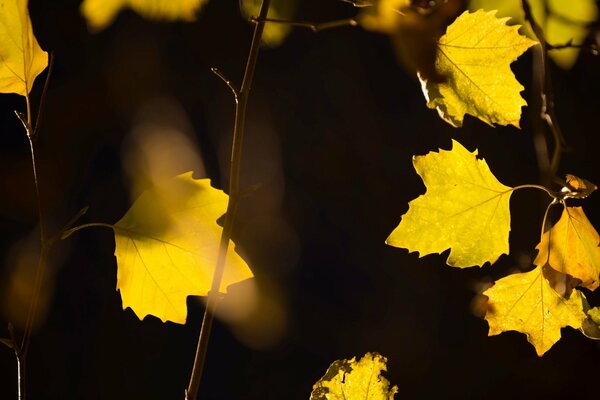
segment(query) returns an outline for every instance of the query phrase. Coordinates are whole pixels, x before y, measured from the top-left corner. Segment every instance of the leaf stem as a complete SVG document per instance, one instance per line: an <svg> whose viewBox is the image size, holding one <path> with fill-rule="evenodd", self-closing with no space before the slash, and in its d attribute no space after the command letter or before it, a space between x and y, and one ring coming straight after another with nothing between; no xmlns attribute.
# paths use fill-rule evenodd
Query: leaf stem
<svg viewBox="0 0 600 400"><path fill-rule="evenodd" d="M540 237L540 242L542 242L543 236L546 231L546 224L549 211L553 205L558 204L562 204L560 200L556 197L552 202L548 204L545 211L542 222L542 225ZM548 249L548 258L550 253ZM549 244L550 246L550 240L549 242L548 246Z"/></svg>
<svg viewBox="0 0 600 400"><path fill-rule="evenodd" d="M105 223L94 222L92 223L88 223L80 225L64 230L60 233L60 239L65 239L72 235L74 233L82 229L93 227L103 227L107 228L114 229L114 225Z"/></svg>
<svg viewBox="0 0 600 400"><path fill-rule="evenodd" d="M523 184L525 185L520 185L513 188L512 187L512 191L529 188L542 190L543 191L547 193L548 195L554 199L556 199L560 197L558 194L541 185L533 184Z"/></svg>
<svg viewBox="0 0 600 400"><path fill-rule="evenodd" d="M240 187L239 183L246 114L248 98L252 85L260 48L260 44L269 7L271 0L263 0L258 18L257 18L240 91L235 90L232 85L227 84L233 92L236 106L229 174L229 199L220 241L218 258L204 315L191 376L185 395L185 400L196 400L200 382L206 358L210 334L217 305L220 298L219 291L225 266L227 251L238 206ZM213 71L227 83L228 81L223 75Z"/></svg>
<svg viewBox="0 0 600 400"><path fill-rule="evenodd" d="M343 19L321 23L317 23L302 21L297 21L280 19L266 18L262 18L252 17L250 20L255 23L260 22L266 22L273 23L282 24L294 27L307 28L314 32L317 32L325 30L339 27L350 26L358 26L358 21L353 18Z"/></svg>

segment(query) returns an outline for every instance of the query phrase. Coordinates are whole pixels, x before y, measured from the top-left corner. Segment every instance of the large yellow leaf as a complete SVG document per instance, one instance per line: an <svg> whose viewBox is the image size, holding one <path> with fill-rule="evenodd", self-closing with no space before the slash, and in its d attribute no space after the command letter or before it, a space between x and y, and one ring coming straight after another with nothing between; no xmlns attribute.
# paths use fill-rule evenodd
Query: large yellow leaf
<svg viewBox="0 0 600 400"><path fill-rule="evenodd" d="M530 272L513 274L499 280L489 289L482 293L489 298L488 305L488 311L485 317L489 324L489 336L496 335L503 332L513 330L526 334L529 342L535 347L537 353L540 357L553 346L561 337L560 328L568 326L577 329L581 328L583 321L586 317L582 296L579 291L573 290L569 299L565 298L555 291L543 275L542 267L538 266Z"/></svg>
<svg viewBox="0 0 600 400"><path fill-rule="evenodd" d="M408 212L403 216L399 225L388 238L386 244L419 252L421 256L434 253L440 253L450 248L450 254L447 261L448 265L458 267L481 266L486 262L494 263L501 254L508 254L509 248L508 239L510 228L510 218L509 201L513 189L500 183L491 172L485 160L477 160L477 149L472 154L454 139L451 151L442 150L413 158L414 167L423 180L427 190L425 194L410 202Z"/></svg>
<svg viewBox="0 0 600 400"><path fill-rule="evenodd" d="M545 232L536 248L539 252L534 261L535 265L541 266L548 265L555 270L582 280L581 286L594 290L599 286L600 272L600 236L586 216L581 207L565 207L560 219L549 231Z"/></svg>
<svg viewBox="0 0 600 400"><path fill-rule="evenodd" d="M422 87L426 98L428 107L437 109L441 117L453 126L458 127L462 126L464 115L469 114L489 124L512 125L519 127L521 107L527 104L520 94L524 88L516 79L509 65L536 42L518 34L518 27L505 25L508 18L499 19L494 16L495 12L477 11L473 13L465 12L460 16L447 28L447 32L439 40L436 64L439 74L446 77L446 82L438 83L421 78Z"/></svg>
<svg viewBox="0 0 600 400"><path fill-rule="evenodd" d="M598 8L594 0L529 0L530 7L535 21L542 27L547 42L554 45L566 44L570 41L575 44L582 44L589 31L589 25L598 18ZM468 9L475 10L481 9L488 10L498 10L497 17L511 17L510 23L525 25L524 12L521 5L521 0L470 0ZM571 68L575 62L580 51L578 48L567 48L565 49L553 50L548 53L556 64L565 69ZM524 26L523 33L532 38L535 37L531 29Z"/></svg>
<svg viewBox="0 0 600 400"><path fill-rule="evenodd" d="M381 376L381 372L386 370L386 358L376 353L368 353L357 362L354 356L351 360L338 360L332 363L325 374L313 387L310 400L393 400L398 388L394 385L390 390L389 382L385 377Z"/></svg>
<svg viewBox="0 0 600 400"><path fill-rule="evenodd" d="M84 0L80 7L81 12L85 18L90 29L95 30L100 30L111 24L120 11L125 8L130 8L142 16L149 19L170 21L177 20L191 21L195 20L197 12L208 0Z"/></svg>
<svg viewBox="0 0 600 400"><path fill-rule="evenodd" d="M188 172L147 190L140 196L121 220L114 225L116 244L115 254L118 261L117 288L121 293L124 308L130 307L141 320L150 313L164 321L186 323L186 298L190 295L205 296L210 289L217 258L222 228L215 222L226 212L227 196L222 191L212 188L208 179L196 180L192 178L192 173ZM253 276L246 263L231 249L227 255L224 275L220 287L222 292L229 285Z"/></svg>
<svg viewBox="0 0 600 400"><path fill-rule="evenodd" d="M0 0L0 93L14 93L25 96L31 91L35 78L48 66L48 55L40 47L33 33L26 0Z"/></svg>

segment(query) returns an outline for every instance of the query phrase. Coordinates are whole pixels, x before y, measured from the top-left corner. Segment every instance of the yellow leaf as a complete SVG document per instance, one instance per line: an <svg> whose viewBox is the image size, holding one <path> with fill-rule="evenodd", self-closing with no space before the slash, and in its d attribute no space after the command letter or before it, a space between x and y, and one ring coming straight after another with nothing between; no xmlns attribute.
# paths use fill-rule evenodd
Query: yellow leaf
<svg viewBox="0 0 600 400"><path fill-rule="evenodd" d="M582 280L581 286L594 290L599 286L600 272L600 236L587 218L581 207L565 207L559 221L548 231L543 234L541 241L536 248L539 252L534 261L535 265L541 266L548 265L555 270Z"/></svg>
<svg viewBox="0 0 600 400"><path fill-rule="evenodd" d="M535 348L539 357L552 347L561 337L560 328L569 326L579 330L586 315L584 311L583 298L579 291L573 290L569 298L564 298L553 289L543 275L542 267L538 266L530 272L513 274L499 280L489 289L482 293L489 297L488 306L488 311L485 317L489 324L489 336L512 330L527 334L527 339Z"/></svg>
<svg viewBox="0 0 600 400"><path fill-rule="evenodd" d="M354 356L351 360L338 360L332 363L325 374L313 387L310 400L392 400L399 389L395 386L389 389L389 382L385 377L381 376L381 372L386 370L386 358L376 353L368 353L357 362Z"/></svg>
<svg viewBox="0 0 600 400"><path fill-rule="evenodd" d="M282 44L291 31L292 27L288 24L278 23L266 23L264 29L262 39L262 43L269 47L276 47ZM268 18L284 20L292 20L294 16L297 5L297 0L272 0L269 7ZM247 19L258 16L262 4L262 0L241 0L241 9L244 16Z"/></svg>
<svg viewBox="0 0 600 400"><path fill-rule="evenodd" d="M121 293L124 308L130 307L141 320L150 313L164 321L186 323L186 299L188 295L205 296L210 289L217 258L222 228L215 222L226 212L227 196L222 191L212 188L208 179L196 180L192 178L192 172L187 172L148 190L140 196L121 220L114 225L116 244L115 253L118 265L117 288ZM230 247L220 288L222 292L229 285L252 277L252 273L245 262Z"/></svg>
<svg viewBox="0 0 600 400"><path fill-rule="evenodd" d="M534 18L544 31L546 42L555 45L567 44L570 40L574 44L582 44L589 31L589 25L598 18L598 8L594 0L529 0L530 7ZM468 9L473 10L483 9L488 10L498 10L497 17L511 17L511 23L525 25L524 12L521 5L521 0L470 0ZM578 48L565 48L548 52L550 56L560 68L570 69L574 64L580 51ZM529 26L523 26L522 32L532 38L536 38Z"/></svg>
<svg viewBox="0 0 600 400"><path fill-rule="evenodd" d="M15 93L26 97L31 91L35 78L48 66L48 55L40 47L33 33L26 0L0 0L0 93Z"/></svg>
<svg viewBox="0 0 600 400"><path fill-rule="evenodd" d="M405 11L410 5L410 0L379 0L372 6L366 7L359 15L359 22L364 28L369 30L389 34L393 34L402 23L402 17Z"/></svg>
<svg viewBox="0 0 600 400"><path fill-rule="evenodd" d="M111 24L120 11L126 8L130 8L145 18L156 20L164 20L171 21L178 20L191 21L195 20L197 11L205 4L207 0L84 0L80 7L80 11L85 18L90 29L96 31L100 30Z"/></svg>
<svg viewBox="0 0 600 400"><path fill-rule="evenodd" d="M462 126L464 115L469 114L489 124L512 125L519 127L522 106L527 105L520 95L523 87L516 79L509 65L536 42L518 34L518 26L510 27L506 25L507 18L499 19L494 16L495 12L478 11L473 13L465 12L454 21L447 29L447 33L439 39L436 66L440 75L447 77L445 82L437 83L420 77L423 91L427 100L428 107L437 109L441 117L453 126L458 127Z"/></svg>
<svg viewBox="0 0 600 400"><path fill-rule="evenodd" d="M477 265L481 266L486 262L494 263L501 254L508 254L509 247L508 240L510 228L510 218L509 201L513 189L500 183L491 172L485 160L477 160L477 149L472 154L454 139L451 151L442 150L413 158L414 167L423 180L427 190L425 194L410 202L408 212L403 216L399 225L388 238L386 244L419 252L421 256L434 253L440 253L450 248L450 254L447 261L448 265L462 268Z"/></svg>

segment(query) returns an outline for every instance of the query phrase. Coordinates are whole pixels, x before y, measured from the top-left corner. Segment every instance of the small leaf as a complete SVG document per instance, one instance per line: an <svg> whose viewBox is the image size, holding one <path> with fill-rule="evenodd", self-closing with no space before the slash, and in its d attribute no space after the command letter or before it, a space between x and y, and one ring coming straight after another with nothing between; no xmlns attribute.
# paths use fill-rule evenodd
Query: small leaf
<svg viewBox="0 0 600 400"><path fill-rule="evenodd" d="M410 202L408 212L403 216L399 225L388 238L386 244L419 252L421 256L428 254L439 253L451 248L447 263L451 266L464 268L477 265L481 266L486 262L494 263L501 254L508 254L509 248L508 240L510 228L510 218L509 201L513 189L500 183L491 172L485 160L477 160L477 149L472 154L454 139L451 151L442 150L413 158L414 167L428 189L425 194Z"/></svg>
<svg viewBox="0 0 600 400"><path fill-rule="evenodd" d="M574 290L568 298L563 297L552 288L542 273L542 267L538 266L530 272L513 274L499 280L489 289L482 293L489 297L488 306L488 311L485 317L489 324L489 336L512 330L526 334L529 342L535 347L537 353L540 357L553 346L561 337L560 329L568 325L576 329L581 328L583 321L586 316L584 312L584 301L580 291Z"/></svg>
<svg viewBox="0 0 600 400"><path fill-rule="evenodd" d="M48 54L41 49L34 35L28 11L28 0L0 0L0 93L15 93L26 97L31 91L35 78L48 66Z"/></svg>
<svg viewBox="0 0 600 400"><path fill-rule="evenodd" d="M196 14L207 0L84 0L81 4L80 11L85 18L91 31L98 31L103 29L112 23L116 16L125 8L130 8L143 17L154 20L161 20L172 21L176 20L193 21L196 19Z"/></svg>
<svg viewBox="0 0 600 400"><path fill-rule="evenodd" d="M368 353L358 361L353 358L349 360L338 360L332 363L325 374L314 386L309 400L392 400L399 389L395 386L389 389L389 382L385 377L381 376L381 372L386 370L386 358L376 353Z"/></svg>
<svg viewBox="0 0 600 400"><path fill-rule="evenodd" d="M516 26L510 27L506 25L507 18L498 19L494 16L495 12L478 11L473 13L465 12L454 21L447 29L447 33L439 39L436 66L439 74L446 77L446 81L439 83L421 78L422 87L429 108L435 108L443 119L453 126L458 127L462 126L464 115L469 114L489 124L512 125L519 127L522 106L527 104L519 94L524 88L516 79L509 65L536 42L518 34Z"/></svg>
<svg viewBox="0 0 600 400"><path fill-rule="evenodd" d="M541 241L536 247L539 252L534 261L535 265L541 266L548 265L555 270L582 280L581 286L594 290L599 286L600 270L600 237L586 216L581 207L565 207L559 221L548 231L543 234Z"/></svg>
<svg viewBox="0 0 600 400"><path fill-rule="evenodd" d="M587 337L596 340L600 340L600 307L595 307L587 310L587 318L583 322L582 326L580 329L583 334Z"/></svg>
<svg viewBox="0 0 600 400"><path fill-rule="evenodd" d="M140 320L150 313L164 321L185 323L187 314L186 299L188 295L205 296L210 289L217 258L222 228L215 222L227 209L227 196L222 191L212 188L208 179L196 180L192 178L192 173L188 172L147 190L140 196L121 220L114 225L116 244L115 254L118 261L117 288L121 293L124 308L131 307ZM245 262L230 247L220 288L223 292L227 286L252 277L252 273Z"/></svg>

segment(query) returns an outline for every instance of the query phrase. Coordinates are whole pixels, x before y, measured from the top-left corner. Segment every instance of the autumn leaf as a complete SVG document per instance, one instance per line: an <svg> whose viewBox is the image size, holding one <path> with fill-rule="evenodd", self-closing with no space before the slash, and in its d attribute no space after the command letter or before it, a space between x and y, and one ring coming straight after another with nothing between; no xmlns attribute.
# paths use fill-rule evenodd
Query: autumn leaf
<svg viewBox="0 0 600 400"><path fill-rule="evenodd" d="M420 77L423 91L429 108L435 108L443 119L453 126L458 127L462 126L464 115L469 114L489 124L512 125L519 127L522 106L527 104L520 94L524 88L516 79L509 65L536 42L518 34L516 26L510 27L506 25L507 18L499 19L494 16L495 12L477 11L473 13L465 12L460 16L447 28L447 32L439 40L436 64L439 74L446 77L446 81L438 83Z"/></svg>
<svg viewBox="0 0 600 400"><path fill-rule="evenodd" d="M121 293L124 308L130 307L141 320L150 313L164 321L186 323L186 299L188 295L205 296L210 289L217 258L222 228L215 222L226 212L227 196L222 191L212 188L208 179L196 180L192 178L192 173L188 172L147 190L139 197L121 220L114 225L118 268L117 277L117 288ZM252 274L247 265L234 251L229 250L223 278L220 288L223 292L228 285L250 278Z"/></svg>
<svg viewBox="0 0 600 400"><path fill-rule="evenodd" d="M125 8L130 8L142 16L149 19L156 20L163 20L172 21L176 20L191 21L195 20L196 14L199 10L208 0L85 0L81 3L80 10L86 20L90 30L97 31L101 30L112 23L116 16Z"/></svg>
<svg viewBox="0 0 600 400"><path fill-rule="evenodd" d="M386 370L386 358L376 353L368 353L357 362L354 356L351 360L338 360L332 363L325 374L313 387L310 400L393 400L398 388L394 385L390 390L389 382L385 377L381 376L381 372Z"/></svg>
<svg viewBox="0 0 600 400"><path fill-rule="evenodd" d="M535 265L541 266L548 265L555 270L582 280L581 286L594 290L599 286L600 270L600 236L587 218L581 207L564 207L560 220L548 231L543 234L541 241L536 248L539 252L534 261Z"/></svg>
<svg viewBox="0 0 600 400"><path fill-rule="evenodd" d="M545 40L552 45L563 45L571 42L577 45L583 43L589 32L590 24L598 18L598 8L594 0L528 0L533 17L544 32ZM497 10L497 17L511 17L510 23L522 25L521 32L531 38L536 38L533 32L525 22L524 12L520 0L471 0L468 6L470 10ZM549 55L558 66L565 69L571 68L574 64L580 51L578 47L550 50Z"/></svg>
<svg viewBox="0 0 600 400"><path fill-rule="evenodd" d="M291 24L279 23L267 23L264 28L263 35L261 39L263 44L269 47L276 47L282 44L285 39L289 34L292 28ZM283 20L292 20L294 16L297 5L297 0L271 0L267 18ZM246 19L259 16L262 0L242 0L240 3L242 13Z"/></svg>
<svg viewBox="0 0 600 400"><path fill-rule="evenodd" d="M486 262L494 263L501 254L508 254L509 248L508 239L510 228L510 218L509 201L513 189L500 183L491 172L485 160L477 158L477 150L471 153L454 139L451 151L442 150L413 158L413 164L417 172L421 177L427 189L425 194L410 202L408 212L403 216L399 225L388 238L386 244L419 252L421 256L428 254L440 253L450 248L450 254L447 261L448 265L462 268L477 265L481 266Z"/></svg>
<svg viewBox="0 0 600 400"><path fill-rule="evenodd" d="M42 50L34 36L28 10L28 0L0 0L0 44L0 93L15 93L26 97L31 91L35 78L48 66L48 54Z"/></svg>
<svg viewBox="0 0 600 400"><path fill-rule="evenodd" d="M591 339L600 340L600 307L595 307L587 310L587 318L583 321L582 326L580 330L585 336Z"/></svg>
<svg viewBox="0 0 600 400"><path fill-rule="evenodd" d="M489 289L482 293L489 298L488 305L488 311L485 317L489 324L489 336L512 330L526 334L529 342L535 347L537 353L540 357L553 346L561 337L560 328L569 326L579 330L586 315L584 311L583 298L579 291L573 290L569 298L565 298L555 291L543 275L542 267L538 266L530 272L513 274L499 280Z"/></svg>

